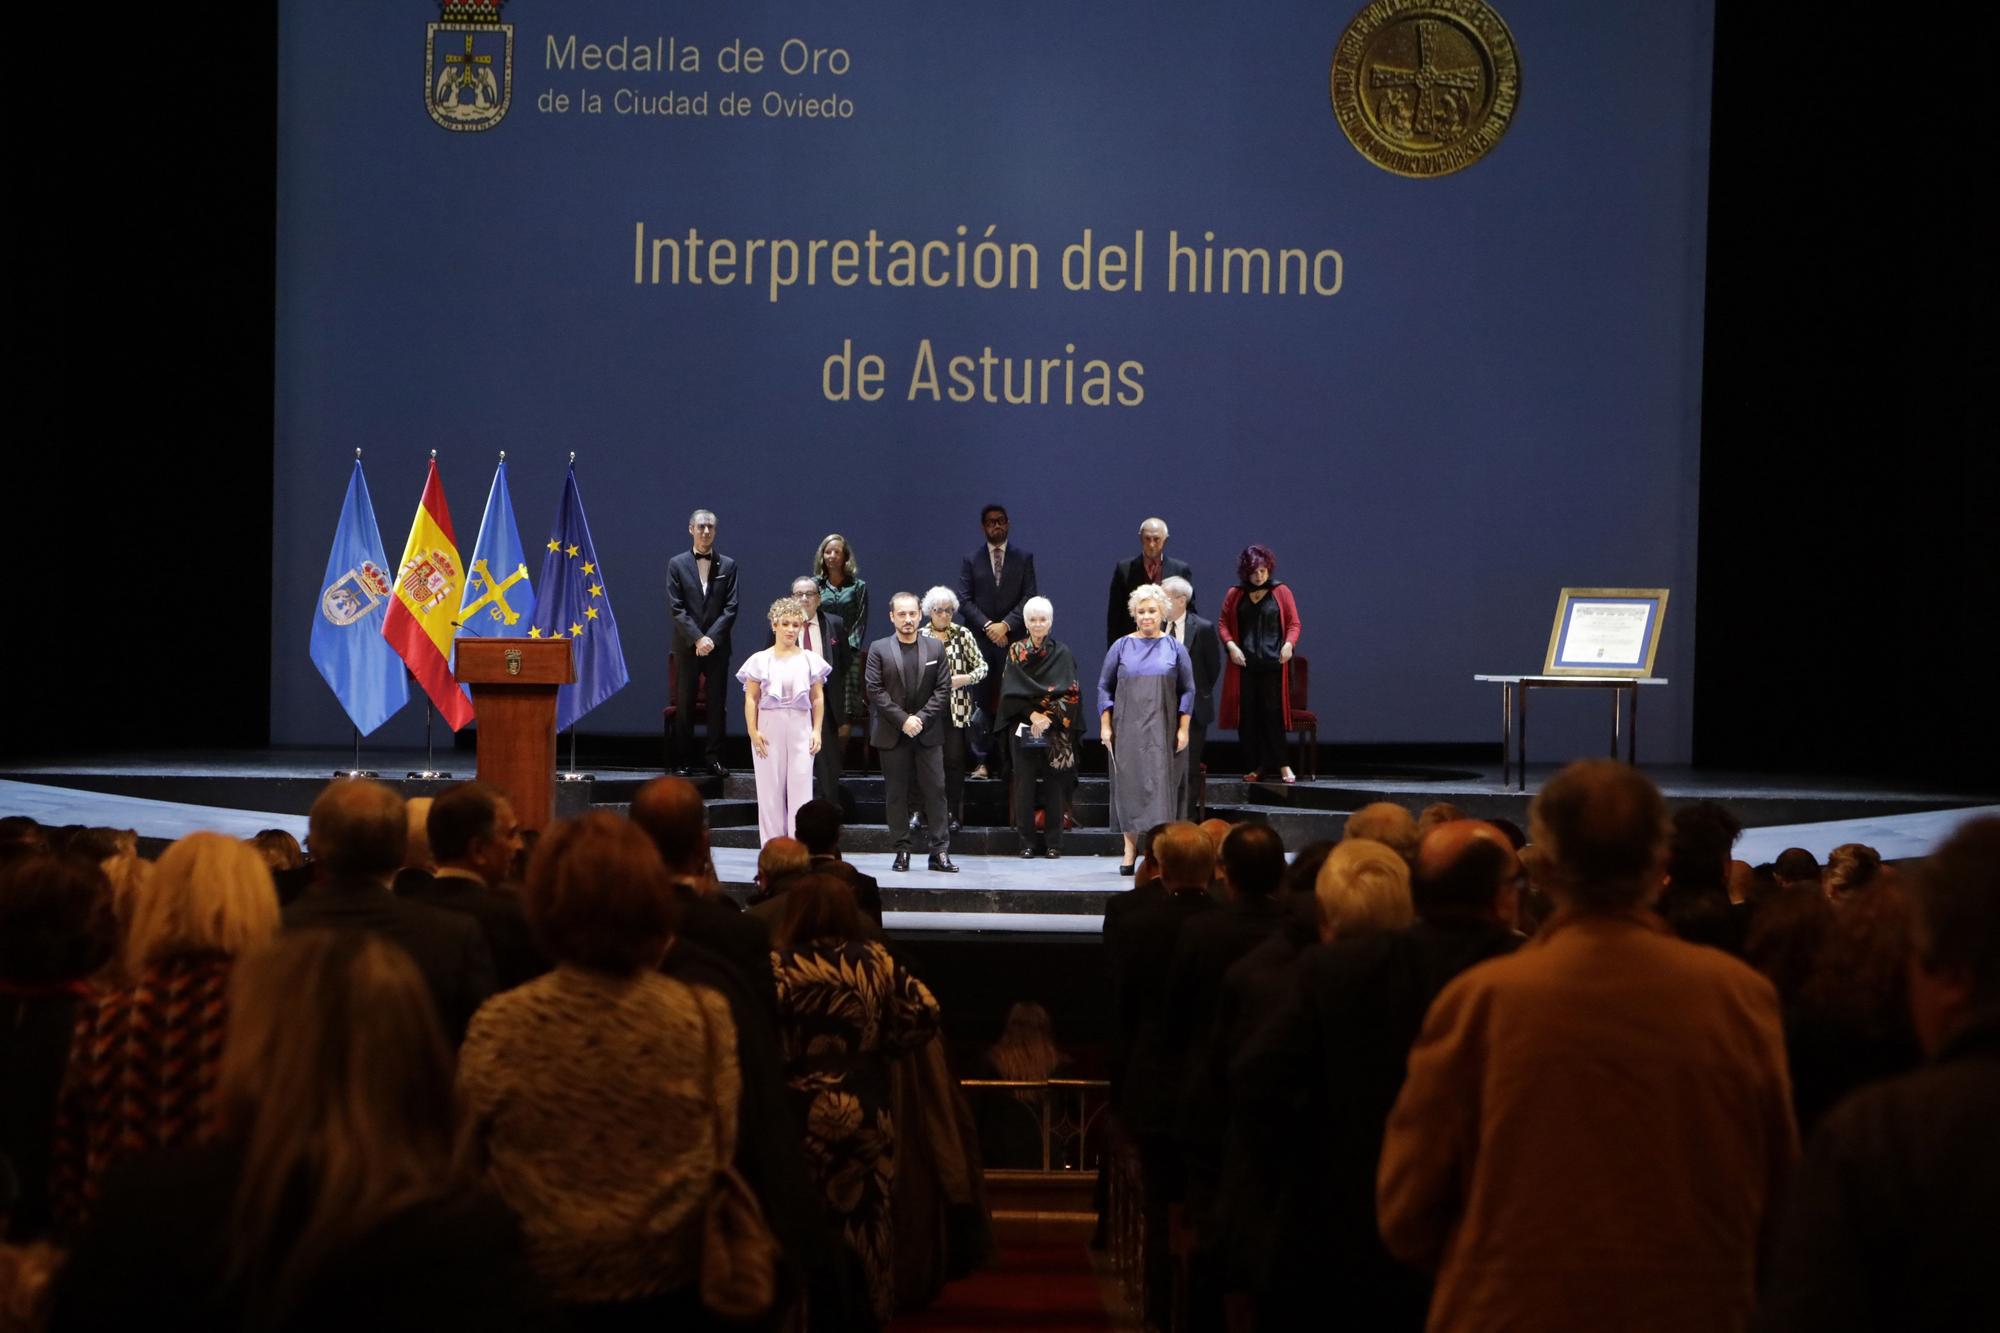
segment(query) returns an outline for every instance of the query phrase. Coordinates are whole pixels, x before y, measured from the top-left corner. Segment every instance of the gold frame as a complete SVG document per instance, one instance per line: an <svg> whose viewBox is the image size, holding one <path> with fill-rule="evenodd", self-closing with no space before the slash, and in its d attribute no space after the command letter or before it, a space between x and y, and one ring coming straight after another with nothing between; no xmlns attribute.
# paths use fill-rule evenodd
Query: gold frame
<svg viewBox="0 0 2000 1333"><path fill-rule="evenodd" d="M1644 678L1652 676L1670 591L1665 588L1566 588L1561 589L1542 674L1550 676L1590 676ZM1564 627L1572 602L1607 598L1652 600L1654 604L1643 664L1639 666L1599 667L1559 666L1558 659Z"/></svg>

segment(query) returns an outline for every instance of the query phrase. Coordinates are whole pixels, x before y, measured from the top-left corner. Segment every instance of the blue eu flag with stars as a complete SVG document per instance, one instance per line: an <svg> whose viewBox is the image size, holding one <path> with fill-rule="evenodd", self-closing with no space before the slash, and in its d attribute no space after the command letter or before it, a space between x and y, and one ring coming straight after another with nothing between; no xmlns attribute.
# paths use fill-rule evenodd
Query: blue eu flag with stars
<svg viewBox="0 0 2000 1333"><path fill-rule="evenodd" d="M552 535L546 545L532 624L527 633L530 638L571 638L575 681L558 691L557 729L564 730L627 683L629 678L603 574L590 536L573 467L568 472Z"/></svg>
<svg viewBox="0 0 2000 1333"><path fill-rule="evenodd" d="M405 665L382 633L393 582L393 567L388 564L360 461L356 459L332 544L310 635L309 655L361 734L370 734L409 701Z"/></svg>

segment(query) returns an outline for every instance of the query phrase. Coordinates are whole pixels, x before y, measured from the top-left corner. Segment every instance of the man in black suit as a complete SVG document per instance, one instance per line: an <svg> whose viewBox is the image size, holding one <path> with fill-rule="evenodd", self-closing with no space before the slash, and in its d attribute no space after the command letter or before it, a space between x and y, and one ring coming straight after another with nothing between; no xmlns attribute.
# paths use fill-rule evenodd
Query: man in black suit
<svg viewBox="0 0 2000 1333"><path fill-rule="evenodd" d="M776 990L770 963L771 938L766 922L748 915L718 888L711 863L709 836L702 797L691 783L675 777L661 777L645 783L633 796L628 817L651 837L665 864L683 917L678 936L701 944L737 970L747 992L769 1007L775 1021Z"/></svg>
<svg viewBox="0 0 2000 1333"><path fill-rule="evenodd" d="M930 845L929 869L949 873L958 871L948 857L949 835L942 752L951 680L944 661L945 645L937 639L917 635L921 614L918 596L905 590L892 596L890 614L895 633L871 643L864 668L864 687L870 706L870 738L880 755L885 783L886 820L896 848L895 871L908 870L910 857L909 790L913 776L923 801Z"/></svg>
<svg viewBox="0 0 2000 1333"><path fill-rule="evenodd" d="M309 816L309 840L323 877L283 910L282 923L286 931L317 928L366 930L400 945L413 959L433 998L446 1036L455 1044L461 1041L473 1012L495 989L493 958L478 924L464 915L397 899L389 883L403 862L407 836L404 798L384 784L364 779L343 779L330 784L315 801Z"/></svg>
<svg viewBox="0 0 2000 1333"><path fill-rule="evenodd" d="M548 971L551 965L531 938L518 888L507 883L523 840L510 801L497 787L470 780L447 787L428 803L424 834L436 867L429 871L412 866L397 876L393 887L399 898L470 916L479 925L493 957L498 990L508 990Z"/></svg>
<svg viewBox="0 0 2000 1333"><path fill-rule="evenodd" d="M980 514L985 543L962 560L957 590L963 619L979 638L979 647L988 667L981 702L990 721L997 705L1007 644L1024 633L1023 605L1038 592L1033 554L1010 545L1010 521L1005 507L990 503ZM996 773L1005 758L1005 746L993 744L989 730L977 728L969 737L979 767L992 766Z"/></svg>
<svg viewBox="0 0 2000 1333"><path fill-rule="evenodd" d="M820 655L833 668L824 693L819 751L814 757L814 792L819 799L840 800L841 750L836 729L846 720L842 715L844 696L837 683L843 680L848 656L845 619L821 609L819 585L809 574L793 580L789 594L804 607L804 619L799 646ZM768 646L775 645L775 630L771 631Z"/></svg>
<svg viewBox="0 0 2000 1333"><path fill-rule="evenodd" d="M1114 567L1107 610L1107 646L1135 628L1128 605L1130 592L1143 585L1160 583L1163 579L1177 576L1192 582L1191 570L1186 562L1164 555L1164 547L1169 535L1166 523L1160 517L1148 517L1139 530L1141 554L1120 562Z"/></svg>
<svg viewBox="0 0 2000 1333"><path fill-rule="evenodd" d="M1197 820L1203 803L1202 759L1207 726L1213 721L1215 710L1215 690L1222 673L1224 657L1220 638L1213 623L1190 611L1194 595L1192 584L1182 575L1164 577L1161 585L1169 600L1163 634L1184 643L1192 661L1196 692L1187 750L1186 819Z"/></svg>
<svg viewBox="0 0 2000 1333"><path fill-rule="evenodd" d="M884 910L877 881L840 857L839 846L843 815L838 803L826 800L814 800L803 805L795 816L795 834L808 853L807 871L832 874L850 886L862 911L878 928L881 924Z"/></svg>
<svg viewBox="0 0 2000 1333"><path fill-rule="evenodd" d="M675 752L684 774L696 771L692 756L695 701L698 681L706 680L706 772L724 777L723 748L731 630L737 613L737 568L735 560L715 552L716 518L713 512L702 508L691 515L688 528L693 547L669 560L667 582L670 615L673 625L672 651L676 674Z"/></svg>

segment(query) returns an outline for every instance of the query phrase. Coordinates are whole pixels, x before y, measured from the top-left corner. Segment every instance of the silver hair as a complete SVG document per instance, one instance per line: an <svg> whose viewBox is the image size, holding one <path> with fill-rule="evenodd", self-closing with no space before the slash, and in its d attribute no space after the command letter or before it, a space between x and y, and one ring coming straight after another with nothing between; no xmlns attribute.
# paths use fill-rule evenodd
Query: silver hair
<svg viewBox="0 0 2000 1333"><path fill-rule="evenodd" d="M1132 590L1128 598L1128 614L1136 620L1137 609L1146 601L1153 601L1164 614L1167 606L1167 597L1160 585L1149 583L1140 585Z"/></svg>
<svg viewBox="0 0 2000 1333"><path fill-rule="evenodd" d="M1170 532L1165 521L1155 515L1144 520L1140 526L1139 532L1142 537L1148 527L1157 525L1163 537L1170 537Z"/></svg>
<svg viewBox="0 0 2000 1333"><path fill-rule="evenodd" d="M939 584L930 588L923 596L920 603L920 611L927 618L934 614L936 609L948 603L955 614L960 603L954 590Z"/></svg>
<svg viewBox="0 0 2000 1333"><path fill-rule="evenodd" d="M1022 607L1022 613L1024 619L1039 612L1048 615L1052 624L1053 618L1053 606L1048 598L1038 595L1027 600Z"/></svg>
<svg viewBox="0 0 2000 1333"><path fill-rule="evenodd" d="M1193 597L1193 588L1190 582L1181 576L1175 575L1161 580L1160 587L1169 597L1185 601L1191 601Z"/></svg>
<svg viewBox="0 0 2000 1333"><path fill-rule="evenodd" d="M689 519L690 526L698 526L700 519L706 516L710 523L718 523L714 511L704 508L699 508L692 512Z"/></svg>
<svg viewBox="0 0 2000 1333"><path fill-rule="evenodd" d="M818 595L818 587L814 578L810 575L803 575L793 579L789 589L796 595L802 584L811 588L816 596Z"/></svg>

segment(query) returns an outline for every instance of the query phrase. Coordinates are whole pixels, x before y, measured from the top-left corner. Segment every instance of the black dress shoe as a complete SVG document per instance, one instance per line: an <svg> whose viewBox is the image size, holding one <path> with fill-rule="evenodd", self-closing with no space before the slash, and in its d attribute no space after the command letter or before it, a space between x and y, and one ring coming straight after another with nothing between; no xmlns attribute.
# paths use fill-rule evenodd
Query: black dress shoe
<svg viewBox="0 0 2000 1333"><path fill-rule="evenodd" d="M961 832L961 820L954 818L949 821L949 831L954 834Z"/></svg>
<svg viewBox="0 0 2000 1333"><path fill-rule="evenodd" d="M959 867L950 861L947 855L939 854L932 854L928 861L928 870L943 873L958 873Z"/></svg>
<svg viewBox="0 0 2000 1333"><path fill-rule="evenodd" d="M712 776L726 779L729 775L729 769L719 760L711 760L706 767L706 772Z"/></svg>
<svg viewBox="0 0 2000 1333"><path fill-rule="evenodd" d="M1024 846L1020 853L1021 859L1035 859L1042 854L1030 846Z"/></svg>
<svg viewBox="0 0 2000 1333"><path fill-rule="evenodd" d="M908 871L910 863L910 853L906 851L898 851L895 856L891 869L898 872Z"/></svg>
<svg viewBox="0 0 2000 1333"><path fill-rule="evenodd" d="M1049 848L1041 854L1047 859L1060 859L1062 854L1060 850L1055 848Z"/></svg>

